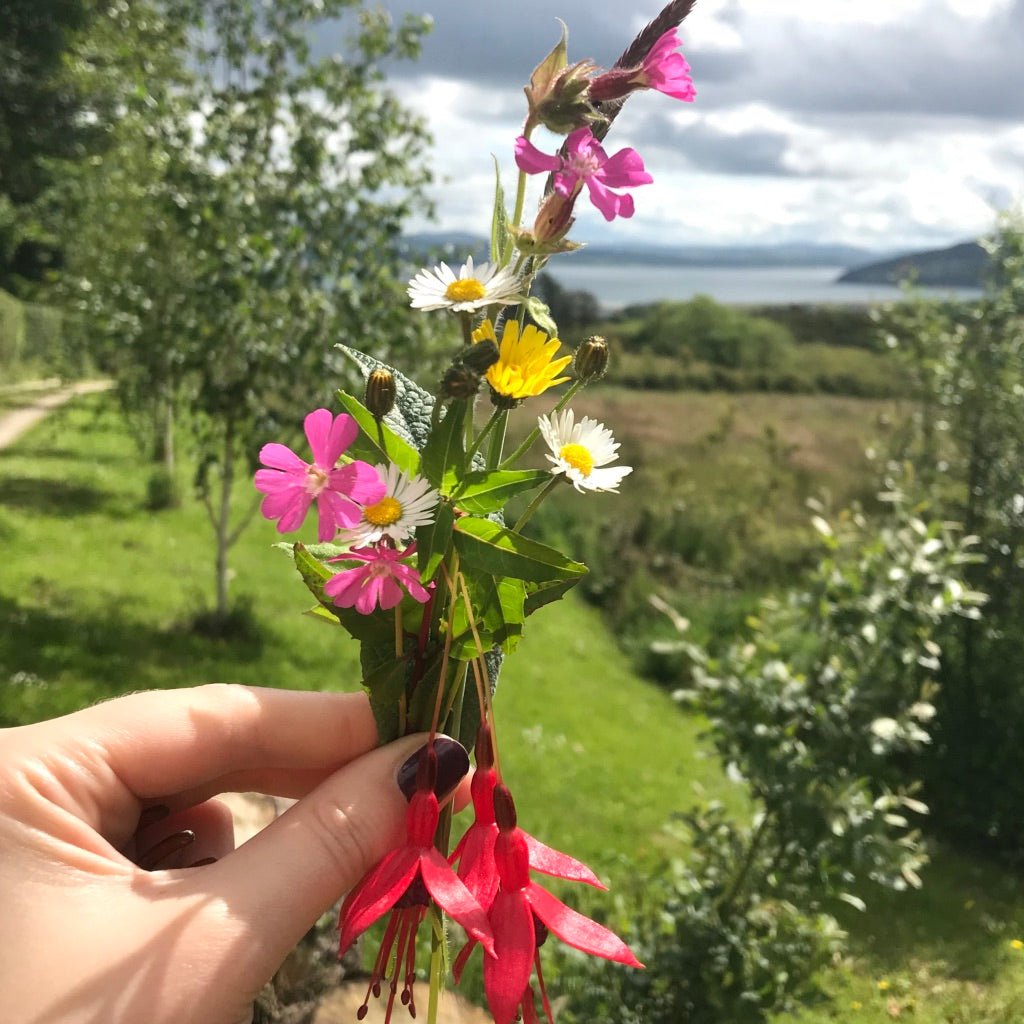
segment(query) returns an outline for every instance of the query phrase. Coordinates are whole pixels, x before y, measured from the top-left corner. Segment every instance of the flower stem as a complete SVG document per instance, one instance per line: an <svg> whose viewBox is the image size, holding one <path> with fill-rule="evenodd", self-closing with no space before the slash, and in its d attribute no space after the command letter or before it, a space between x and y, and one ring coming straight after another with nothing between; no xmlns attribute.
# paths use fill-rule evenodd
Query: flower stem
<svg viewBox="0 0 1024 1024"><path fill-rule="evenodd" d="M479 434L473 442L466 454L466 458L465 462L467 470L471 470L473 459L482 446L483 442L494 426L502 412L502 410L495 408Z"/></svg>
<svg viewBox="0 0 1024 1024"><path fill-rule="evenodd" d="M555 486L559 483L561 479L560 475L555 475L536 496L513 527L514 532L519 532L524 525L532 516L541 503Z"/></svg>

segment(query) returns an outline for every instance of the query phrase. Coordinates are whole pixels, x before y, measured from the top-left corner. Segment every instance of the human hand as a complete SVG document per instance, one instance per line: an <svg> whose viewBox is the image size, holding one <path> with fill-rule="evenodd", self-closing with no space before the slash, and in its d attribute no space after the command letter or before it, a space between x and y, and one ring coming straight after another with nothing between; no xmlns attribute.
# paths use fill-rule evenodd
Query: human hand
<svg viewBox="0 0 1024 1024"><path fill-rule="evenodd" d="M410 736L378 749L376 726L366 697L228 686L208 686L127 696L56 720L0 731L0 980L5 1020L15 1024L134 1024L232 1024L250 1019L253 998L309 927L404 835L406 799L397 781L409 788L425 736ZM217 793L248 790L296 798L298 802L253 839L234 851L230 810L213 798ZM468 771L468 757L459 745L446 742L439 751L439 790L452 791ZM191 829L197 838L180 850L170 837Z"/></svg>

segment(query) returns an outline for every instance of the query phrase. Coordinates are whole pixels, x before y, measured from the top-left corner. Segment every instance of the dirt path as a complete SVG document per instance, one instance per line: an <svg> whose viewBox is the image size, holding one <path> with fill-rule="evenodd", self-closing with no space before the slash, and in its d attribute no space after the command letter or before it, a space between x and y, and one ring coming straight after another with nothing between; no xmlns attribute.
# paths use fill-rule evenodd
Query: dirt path
<svg viewBox="0 0 1024 1024"><path fill-rule="evenodd" d="M34 398L26 397L25 405L4 413L0 413L0 450L10 445L54 409L77 396L107 390L113 385L109 380L80 381L64 386L55 391Z"/></svg>

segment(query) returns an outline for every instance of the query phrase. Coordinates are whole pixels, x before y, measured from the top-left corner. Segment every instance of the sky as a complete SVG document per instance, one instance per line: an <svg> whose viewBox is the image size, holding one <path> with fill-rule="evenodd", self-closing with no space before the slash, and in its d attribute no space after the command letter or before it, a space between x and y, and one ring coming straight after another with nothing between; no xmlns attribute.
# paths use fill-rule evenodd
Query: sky
<svg viewBox="0 0 1024 1024"><path fill-rule="evenodd" d="M805 241L851 244L877 250L937 247L979 236L992 228L997 211L1024 199L1024 0L699 0L679 31L697 90L696 102L686 103L652 92L631 95L604 144L610 154L625 146L637 149L654 181L634 190L636 214L607 224L595 208L581 202L572 238L593 244L750 245ZM435 140L432 154L438 221L411 223L410 230L442 229L488 235L497 158L506 190L514 187L512 147L525 115L524 87L533 69L560 37L559 17L569 28L569 61L588 58L607 68L659 8L657 0L383 0L388 11L431 15L434 24L419 61L392 66L390 84L404 102L426 117ZM551 153L560 141L540 130L533 140Z"/></svg>

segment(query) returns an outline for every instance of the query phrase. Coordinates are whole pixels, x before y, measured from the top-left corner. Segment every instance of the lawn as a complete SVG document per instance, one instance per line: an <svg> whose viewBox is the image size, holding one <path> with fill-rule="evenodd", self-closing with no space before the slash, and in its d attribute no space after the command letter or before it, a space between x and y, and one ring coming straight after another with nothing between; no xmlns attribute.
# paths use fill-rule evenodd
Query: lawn
<svg viewBox="0 0 1024 1024"><path fill-rule="evenodd" d="M38 720L126 691L228 681L277 686L349 690L358 685L356 646L337 630L299 614L311 601L283 555L271 547L278 538L270 524L257 518L232 552L233 593L248 605L255 630L250 638L227 640L199 636L187 624L213 597L213 539L202 508L189 497L179 508L158 512L144 510L147 470L107 396L94 396L59 410L0 455L0 725ZM661 826L673 812L709 798L744 807L743 793L725 779L700 742L701 722L679 712L664 691L638 677L597 611L572 597L537 613L517 654L505 665L496 700L503 770L517 797L522 824L539 837L590 862L613 886L668 853ZM872 1024L901 1017L923 1024L1017 1024L1024 1019L1024 947L1024 893L1015 875L971 858L938 849L922 891L870 899L868 913L843 917L851 933L850 953L822 980L835 998L800 1015L798 1023ZM868 426L883 409L880 404L782 398L755 397L739 404L729 435L742 444L745 421L755 425L772 416L818 466L829 466L837 445L855 450L854 420ZM673 461L681 465L680 447L713 427L723 407L702 396L669 396L691 413L685 417L649 403L654 425L641 430L636 444L649 460L657 458L657 430ZM628 424L643 406L617 391L591 399L593 411ZM713 466L694 463L694 475L710 480ZM801 405L814 413L801 427L797 413ZM242 507L252 498L244 484L238 490Z"/></svg>

